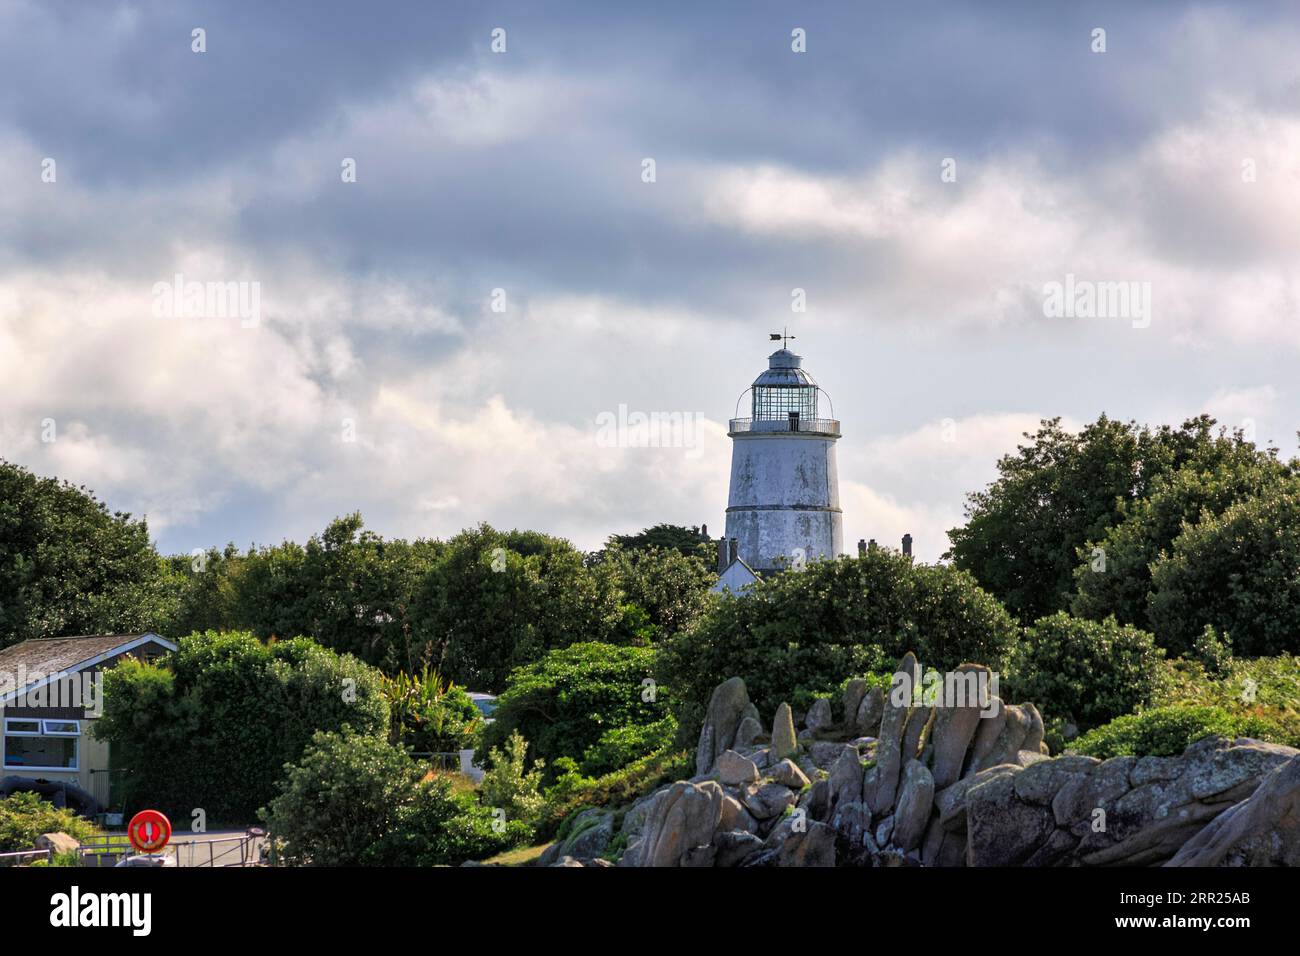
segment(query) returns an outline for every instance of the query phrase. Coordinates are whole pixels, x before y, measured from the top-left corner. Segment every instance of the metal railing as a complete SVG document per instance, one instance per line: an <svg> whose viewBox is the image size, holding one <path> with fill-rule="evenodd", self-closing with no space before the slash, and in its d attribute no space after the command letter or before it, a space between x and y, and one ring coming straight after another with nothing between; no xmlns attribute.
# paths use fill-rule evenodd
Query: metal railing
<svg viewBox="0 0 1300 956"><path fill-rule="evenodd" d="M244 867L261 862L261 847L269 844L265 834L259 831L208 839L180 839L172 842L162 851L162 855L172 857L177 867ZM88 838L78 850L83 867L113 867L124 857L137 853L126 840L125 834L113 833Z"/></svg>
<svg viewBox="0 0 1300 956"><path fill-rule="evenodd" d="M0 853L0 867L25 866L42 859L52 863L53 857L53 851L49 849L9 852Z"/></svg>
<svg viewBox="0 0 1300 956"><path fill-rule="evenodd" d="M813 419L797 418L769 419L738 418L729 420L729 434L761 432L770 433L794 432L837 436L841 433L839 420L817 418Z"/></svg>

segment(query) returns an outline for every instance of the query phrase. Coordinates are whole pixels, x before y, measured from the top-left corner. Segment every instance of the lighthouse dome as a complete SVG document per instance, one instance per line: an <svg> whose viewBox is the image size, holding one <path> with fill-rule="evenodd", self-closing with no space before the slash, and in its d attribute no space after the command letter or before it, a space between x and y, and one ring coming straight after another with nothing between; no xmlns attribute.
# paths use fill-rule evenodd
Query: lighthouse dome
<svg viewBox="0 0 1300 956"><path fill-rule="evenodd" d="M802 368L802 357L783 347L769 356L769 367L754 380L752 388L752 417L758 421L787 421L791 413L796 413L801 419L817 419L818 403L818 386L810 374Z"/></svg>
<svg viewBox="0 0 1300 956"><path fill-rule="evenodd" d="M759 375L753 383L754 386L784 387L817 386L809 373L802 369L802 357L783 347L769 356L769 368Z"/></svg>

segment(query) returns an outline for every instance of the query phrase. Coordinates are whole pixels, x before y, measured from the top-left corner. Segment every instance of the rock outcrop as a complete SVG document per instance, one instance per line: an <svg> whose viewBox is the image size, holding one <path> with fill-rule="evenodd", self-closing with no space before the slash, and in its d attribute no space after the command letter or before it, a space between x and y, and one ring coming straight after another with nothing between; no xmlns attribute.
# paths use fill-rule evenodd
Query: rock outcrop
<svg viewBox="0 0 1300 956"><path fill-rule="evenodd" d="M658 792L645 821L644 831L639 841L627 850L620 864L651 867L712 866L717 848L710 845L721 817L723 800L726 795L718 783L706 781L698 784L680 782Z"/></svg>
<svg viewBox="0 0 1300 956"><path fill-rule="evenodd" d="M953 696L951 687L991 685L991 673L980 665L962 665L938 690L921 683L921 664L909 653L900 663L891 694L858 679L845 685L841 723L834 723L830 700L822 699L808 713L803 734L796 735L792 710L785 702L776 711L768 744L757 731L761 724L740 678L722 683L712 695L697 750L697 775L639 800L624 813L621 834L628 846L619 866L1151 866L1300 865L1300 751L1247 739L1210 738L1194 744L1177 758L1049 756L1043 742L1043 717L1032 703L1009 705L988 693ZM599 855L615 843L608 811L586 811L549 859L603 865Z"/></svg>
<svg viewBox="0 0 1300 956"><path fill-rule="evenodd" d="M733 746L738 728L751 704L742 678L734 677L715 688L709 703L697 748L696 761L696 774L705 774L712 770L718 757Z"/></svg>

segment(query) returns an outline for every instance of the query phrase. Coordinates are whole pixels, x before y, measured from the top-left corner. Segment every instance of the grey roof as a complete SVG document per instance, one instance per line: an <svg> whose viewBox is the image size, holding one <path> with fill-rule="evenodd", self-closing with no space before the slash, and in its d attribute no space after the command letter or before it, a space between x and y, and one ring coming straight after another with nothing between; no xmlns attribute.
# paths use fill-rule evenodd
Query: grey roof
<svg viewBox="0 0 1300 956"><path fill-rule="evenodd" d="M161 643L170 645L157 635L146 632L141 634L94 635L31 639L0 650L0 670L16 675L22 666L33 680L54 672L73 670L79 665L112 652L145 636L153 637Z"/></svg>
<svg viewBox="0 0 1300 956"><path fill-rule="evenodd" d="M781 349L769 355L769 368L757 377L752 385L766 387L792 387L815 386L815 382L809 374L801 368L802 357L786 349Z"/></svg>

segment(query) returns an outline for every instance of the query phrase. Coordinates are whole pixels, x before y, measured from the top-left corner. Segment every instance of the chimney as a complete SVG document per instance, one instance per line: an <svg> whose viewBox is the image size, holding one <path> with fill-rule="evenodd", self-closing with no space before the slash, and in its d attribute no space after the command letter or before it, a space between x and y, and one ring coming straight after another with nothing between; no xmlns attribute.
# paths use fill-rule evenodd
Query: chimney
<svg viewBox="0 0 1300 956"><path fill-rule="evenodd" d="M858 546L857 544L859 558L863 558L866 556L867 544L865 539L859 539Z"/></svg>
<svg viewBox="0 0 1300 956"><path fill-rule="evenodd" d="M905 556L911 556L913 539L910 533L905 533L902 539L902 551Z"/></svg>
<svg viewBox="0 0 1300 956"><path fill-rule="evenodd" d="M875 539L869 539L868 544L868 550L873 551L877 548L877 543Z"/></svg>
<svg viewBox="0 0 1300 956"><path fill-rule="evenodd" d="M729 551L727 538L719 538L718 543L718 573L723 574L729 565L728 555Z"/></svg>
<svg viewBox="0 0 1300 956"><path fill-rule="evenodd" d="M729 564L735 562L738 558L738 538L731 538L729 542L729 553L730 557Z"/></svg>
<svg viewBox="0 0 1300 956"><path fill-rule="evenodd" d="M704 541L709 539L707 524L703 524L700 528L700 536Z"/></svg>

